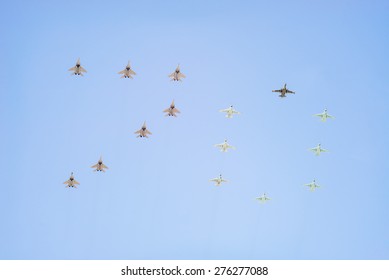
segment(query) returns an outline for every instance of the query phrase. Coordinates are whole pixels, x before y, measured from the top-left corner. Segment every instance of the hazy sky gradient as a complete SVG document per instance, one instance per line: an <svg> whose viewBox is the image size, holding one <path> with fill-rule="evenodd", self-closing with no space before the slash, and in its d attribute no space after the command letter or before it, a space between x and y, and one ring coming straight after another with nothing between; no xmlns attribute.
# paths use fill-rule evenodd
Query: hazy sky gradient
<svg viewBox="0 0 389 280"><path fill-rule="evenodd" d="M0 10L0 61L0 106L2 191L0 197L0 259L389 259L389 254L388 111L389 103L388 91L389 5L387 1L151 1L36 1L7 1ZM72 76L67 70L79 59L88 72L84 77ZM179 64L187 77L182 83L170 82L168 76ZM117 72L125 67L129 59L136 74L133 80L120 78ZM181 113L178 118L165 118L162 112L174 100ZM281 87L285 83L297 93L282 99L270 91ZM96 163L101 154L110 169L102 174L93 172L90 166ZM212 146L226 139L238 149L223 154ZM146 121L153 135L148 139L138 139L134 133ZM227 120L218 110L233 105L242 115ZM71 171L81 184L78 189L66 189L62 183L68 179ZM325 107L336 119L323 123L312 115L322 112ZM307 150L319 143L330 151L317 158ZM221 174L230 182L217 188L208 180ZM312 193L303 185L315 179L323 187ZM254 199L265 191L272 200L262 206Z"/></svg>

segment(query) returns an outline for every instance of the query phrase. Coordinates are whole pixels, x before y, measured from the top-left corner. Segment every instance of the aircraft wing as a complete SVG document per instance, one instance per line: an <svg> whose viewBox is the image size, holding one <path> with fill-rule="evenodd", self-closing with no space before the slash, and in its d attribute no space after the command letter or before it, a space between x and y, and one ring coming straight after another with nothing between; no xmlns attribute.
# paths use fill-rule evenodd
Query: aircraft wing
<svg viewBox="0 0 389 280"><path fill-rule="evenodd" d="M169 113L170 111L170 106L169 108L164 110L163 112Z"/></svg>
<svg viewBox="0 0 389 280"><path fill-rule="evenodd" d="M176 108L174 108L173 111L175 113L182 113Z"/></svg>
<svg viewBox="0 0 389 280"><path fill-rule="evenodd" d="M241 113L235 110L232 110L232 113L235 114L239 114Z"/></svg>
<svg viewBox="0 0 389 280"><path fill-rule="evenodd" d="M287 89L286 92L286 93L290 93L294 94L295 92Z"/></svg>
<svg viewBox="0 0 389 280"><path fill-rule="evenodd" d="M280 90L272 90L272 92L282 92L281 88Z"/></svg>
<svg viewBox="0 0 389 280"><path fill-rule="evenodd" d="M70 180L65 181L63 184L65 184L69 185L70 184Z"/></svg>
<svg viewBox="0 0 389 280"><path fill-rule="evenodd" d="M141 134L142 130L137 130L139 131L134 132L134 134Z"/></svg>
<svg viewBox="0 0 389 280"><path fill-rule="evenodd" d="M151 134L149 135L153 134L148 130L146 128L145 133L146 134Z"/></svg>
<svg viewBox="0 0 389 280"><path fill-rule="evenodd" d="M228 112L230 110L228 109L221 109L223 110L219 110L219 112Z"/></svg>
<svg viewBox="0 0 389 280"><path fill-rule="evenodd" d="M127 69L123 70L117 73L120 74L125 74L127 70L125 70Z"/></svg>
<svg viewBox="0 0 389 280"><path fill-rule="evenodd" d="M130 74L135 75L137 74L132 70L130 68L129 72Z"/></svg>
<svg viewBox="0 0 389 280"><path fill-rule="evenodd" d="M105 164L102 164L102 168L109 169Z"/></svg>
<svg viewBox="0 0 389 280"><path fill-rule="evenodd" d="M97 168L98 166L98 164L94 164L96 165L91 166L91 168Z"/></svg>
<svg viewBox="0 0 389 280"><path fill-rule="evenodd" d="M180 73L179 72L179 77L182 78L186 78L186 76L184 74Z"/></svg>
<svg viewBox="0 0 389 280"><path fill-rule="evenodd" d="M79 68L80 72L85 72L86 73L87 72L81 65Z"/></svg>
<svg viewBox="0 0 389 280"><path fill-rule="evenodd" d="M72 71L75 72L76 71L76 67L71 67L73 68L68 69L68 71Z"/></svg>
<svg viewBox="0 0 389 280"><path fill-rule="evenodd" d="M80 183L74 179L73 182L73 184L75 184L79 185Z"/></svg>

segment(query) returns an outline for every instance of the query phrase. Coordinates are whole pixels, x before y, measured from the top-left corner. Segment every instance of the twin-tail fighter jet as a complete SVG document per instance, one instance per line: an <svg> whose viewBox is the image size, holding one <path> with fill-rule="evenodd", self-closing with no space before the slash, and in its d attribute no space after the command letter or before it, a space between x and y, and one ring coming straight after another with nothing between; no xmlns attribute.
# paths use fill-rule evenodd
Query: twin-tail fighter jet
<svg viewBox="0 0 389 280"><path fill-rule="evenodd" d="M321 148L321 144L319 142L318 146L314 147L315 148L310 148L309 150L315 153L316 156L318 156L322 153L320 152L327 152L327 150Z"/></svg>
<svg viewBox="0 0 389 280"><path fill-rule="evenodd" d="M175 107L174 100L173 100L169 108L166 109L162 112L167 113L165 116L172 116L177 117L176 113L180 113L180 111Z"/></svg>
<svg viewBox="0 0 389 280"><path fill-rule="evenodd" d="M144 122L144 123L140 130L139 130L133 133L138 134L140 134L136 137L144 137L148 138L148 134L152 135L150 134L153 134L148 130L147 130L146 126L146 122Z"/></svg>
<svg viewBox="0 0 389 280"><path fill-rule="evenodd" d="M287 88L286 86L288 85L285 83L283 88L282 88L278 90L272 90L272 92L278 92L280 93L279 97L283 98L284 96L285 98L287 93L295 94L295 92L288 89Z"/></svg>
<svg viewBox="0 0 389 280"><path fill-rule="evenodd" d="M256 200L257 200L262 203L265 203L269 200L271 199L267 197L265 192L264 194L256 198Z"/></svg>
<svg viewBox="0 0 389 280"><path fill-rule="evenodd" d="M228 182L224 179L223 179L221 174L220 173L219 177L217 177L209 180L216 183L215 184L216 186L220 186L223 182Z"/></svg>
<svg viewBox="0 0 389 280"><path fill-rule="evenodd" d="M182 72L181 74L179 63L175 71L171 74L168 76L170 77L172 81L182 81L181 78L186 78L186 77Z"/></svg>
<svg viewBox="0 0 389 280"><path fill-rule="evenodd" d="M307 184L304 185L307 186L308 186L310 190L310 191L314 191L315 189L320 187L321 186L317 185L315 180L314 179L311 183Z"/></svg>
<svg viewBox="0 0 389 280"><path fill-rule="evenodd" d="M229 108L220 110L218 111L221 112L226 113L226 116L224 117L231 118L232 118L234 114L240 114L240 112L239 112L234 109L233 108L232 104Z"/></svg>
<svg viewBox="0 0 389 280"><path fill-rule="evenodd" d="M220 151L225 152L229 151L227 150L231 148L231 149L235 149L235 147L228 144L226 139L225 141L224 139L224 142L219 144L214 145L215 147L220 148Z"/></svg>
<svg viewBox="0 0 389 280"><path fill-rule="evenodd" d="M88 72L81 66L80 62L80 58L78 58L78 59L75 66L69 69L68 71L72 71L73 72L72 75L79 75L83 76L83 72L87 73L85 72Z"/></svg>
<svg viewBox="0 0 389 280"><path fill-rule="evenodd" d="M335 118L327 113L327 109L324 109L324 112L319 114L315 114L315 116L320 117L321 121L325 122L327 119L328 118L334 119Z"/></svg>
<svg viewBox="0 0 389 280"><path fill-rule="evenodd" d="M119 78L129 78L133 79L134 78L130 75L136 75L136 73L132 70L130 65L130 61L128 61L128 63L125 69L119 72L118 73L118 74L122 74L123 75Z"/></svg>
<svg viewBox="0 0 389 280"><path fill-rule="evenodd" d="M73 172L71 172L71 175L69 179L62 184L66 184L67 186L65 187L68 187L77 188L76 184L77 185L81 184L80 183L74 179Z"/></svg>
<svg viewBox="0 0 389 280"><path fill-rule="evenodd" d="M94 171L98 171L102 172L101 171L105 172L106 171L104 170L109 168L103 163L102 158L101 156L100 158L97 164L96 164L90 167L95 169L94 170Z"/></svg>

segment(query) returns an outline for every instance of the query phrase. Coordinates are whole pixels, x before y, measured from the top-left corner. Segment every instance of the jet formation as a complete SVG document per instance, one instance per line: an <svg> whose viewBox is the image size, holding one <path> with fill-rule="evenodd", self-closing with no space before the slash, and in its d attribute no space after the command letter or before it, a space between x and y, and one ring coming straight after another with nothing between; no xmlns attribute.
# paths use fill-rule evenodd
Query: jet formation
<svg viewBox="0 0 389 280"><path fill-rule="evenodd" d="M320 187L321 186L317 185L315 180L314 179L311 183L307 184L304 185L307 186L308 186L310 190L310 191L314 191L315 189Z"/></svg>
<svg viewBox="0 0 389 280"><path fill-rule="evenodd" d="M168 76L170 77L172 81L182 81L181 79L186 77L182 72L181 74L179 63L175 71L171 74Z"/></svg>
<svg viewBox="0 0 389 280"><path fill-rule="evenodd" d="M227 180L223 179L221 174L220 173L219 177L217 177L209 180L215 183L215 186L219 186L223 183L227 182Z"/></svg>
<svg viewBox="0 0 389 280"><path fill-rule="evenodd" d="M319 142L318 146L315 147L310 149L309 150L315 153L316 156L318 156L323 152L327 152L327 150L321 148L321 144Z"/></svg>
<svg viewBox="0 0 389 280"><path fill-rule="evenodd" d="M96 165L91 166L91 168L94 168L94 171L98 171L102 172L101 171L105 172L106 171L104 170L109 168L103 163L102 158L101 156L99 160Z"/></svg>
<svg viewBox="0 0 389 280"><path fill-rule="evenodd" d="M272 90L272 92L278 92L280 93L279 97L283 98L287 96L286 95L287 93L291 94L295 94L295 92L288 89L287 88L287 84L285 83L283 88L282 88L278 90Z"/></svg>
<svg viewBox="0 0 389 280"><path fill-rule="evenodd" d="M256 200L257 200L262 203L265 203L271 199L267 197L265 192L264 194L256 198Z"/></svg>
<svg viewBox="0 0 389 280"><path fill-rule="evenodd" d="M230 149L235 149L235 147L228 144L226 139L225 141L224 139L224 142L219 144L214 145L215 147L220 148L220 151L223 152L227 152L229 148Z"/></svg>
<svg viewBox="0 0 389 280"><path fill-rule="evenodd" d="M319 114L315 114L315 116L320 117L321 121L326 122L327 118L333 119L335 118L327 113L327 109L324 109L324 112Z"/></svg>

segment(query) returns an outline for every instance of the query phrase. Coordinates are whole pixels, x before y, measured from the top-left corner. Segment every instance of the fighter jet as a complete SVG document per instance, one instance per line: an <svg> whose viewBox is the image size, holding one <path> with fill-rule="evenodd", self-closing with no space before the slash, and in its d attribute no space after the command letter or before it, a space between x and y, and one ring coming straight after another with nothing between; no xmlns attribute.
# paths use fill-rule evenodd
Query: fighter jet
<svg viewBox="0 0 389 280"><path fill-rule="evenodd" d="M223 179L221 174L220 173L219 177L217 177L209 180L216 183L215 184L216 186L220 186L222 184L220 183L226 182L227 182L227 181Z"/></svg>
<svg viewBox="0 0 389 280"><path fill-rule="evenodd" d="M256 200L257 200L262 203L265 203L269 200L271 199L267 197L265 192L262 196L256 198Z"/></svg>
<svg viewBox="0 0 389 280"><path fill-rule="evenodd" d="M104 163L103 165L102 157L100 157L100 158L97 164L96 164L90 167L96 169L93 171L98 171L102 172L101 171L105 172L105 169L109 169L108 168Z"/></svg>
<svg viewBox="0 0 389 280"><path fill-rule="evenodd" d="M71 176L70 176L69 180L65 181L66 182L62 183L68 185L65 187L70 187L77 188L76 184L77 185L81 184L80 183L74 179L73 172L71 172Z"/></svg>
<svg viewBox="0 0 389 280"><path fill-rule="evenodd" d="M226 116L224 117L231 118L232 118L234 114L240 114L240 112L239 112L234 109L233 108L232 104L229 108L220 110L218 111L221 112L226 113Z"/></svg>
<svg viewBox="0 0 389 280"><path fill-rule="evenodd" d="M128 63L125 69L117 73L120 74L124 74L119 78L129 78L133 79L134 78L130 75L136 75L136 73L132 70L130 65L130 61L128 61Z"/></svg>
<svg viewBox="0 0 389 280"><path fill-rule="evenodd" d="M320 187L320 186L316 184L315 180L312 180L314 181L308 184L306 184L304 185L309 187L311 191L314 191L315 189Z"/></svg>
<svg viewBox="0 0 389 280"><path fill-rule="evenodd" d="M170 77L172 81L182 81L181 78L186 78L186 76L182 73L180 72L180 68L179 63L175 71L171 74L168 76Z"/></svg>
<svg viewBox="0 0 389 280"><path fill-rule="evenodd" d="M79 75L83 76L83 72L87 73L85 72L88 72L81 66L80 62L80 58L78 58L78 59L75 66L69 69L68 71L72 71L73 72L72 75Z"/></svg>
<svg viewBox="0 0 389 280"><path fill-rule="evenodd" d="M272 90L272 92L278 92L280 93L279 97L283 98L284 96L285 98L287 93L295 94L296 93L286 88L287 84L285 83L283 88L282 88L278 90Z"/></svg>
<svg viewBox="0 0 389 280"><path fill-rule="evenodd" d="M174 100L173 100L169 108L166 109L162 112L167 113L165 116L172 116L177 117L176 113L180 113L180 111L175 107Z"/></svg>
<svg viewBox="0 0 389 280"><path fill-rule="evenodd" d="M316 156L319 156L321 152L327 152L327 150L321 148L321 144L319 142L318 146L310 149L309 150L315 153Z"/></svg>
<svg viewBox="0 0 389 280"><path fill-rule="evenodd" d="M321 121L325 122L327 119L328 118L334 119L335 118L327 113L327 109L324 109L324 112L319 114L315 114L315 116L317 116L321 118Z"/></svg>
<svg viewBox="0 0 389 280"><path fill-rule="evenodd" d="M148 130L147 130L146 126L146 122L144 122L144 123L140 130L136 131L135 134L140 134L136 137L144 137L148 138L148 134L152 135L150 134L153 134Z"/></svg>
<svg viewBox="0 0 389 280"><path fill-rule="evenodd" d="M223 143L214 145L216 147L220 148L220 151L225 152L229 150L227 149L231 149L229 148L235 149L235 147L228 144L227 141L227 139L226 141L225 139Z"/></svg>

